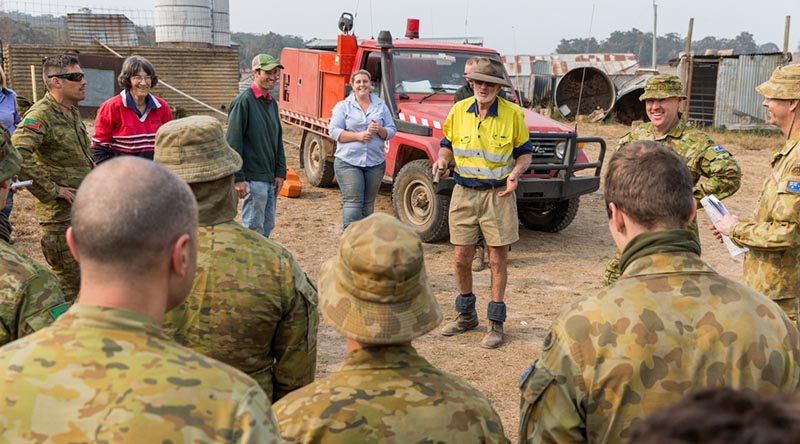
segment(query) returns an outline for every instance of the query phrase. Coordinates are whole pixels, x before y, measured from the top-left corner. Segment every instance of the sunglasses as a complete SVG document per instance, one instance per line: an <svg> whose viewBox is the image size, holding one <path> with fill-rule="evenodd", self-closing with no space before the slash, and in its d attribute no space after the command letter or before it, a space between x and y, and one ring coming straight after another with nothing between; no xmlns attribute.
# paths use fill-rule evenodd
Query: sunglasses
<svg viewBox="0 0 800 444"><path fill-rule="evenodd" d="M471 80L474 86L478 86L493 87L497 85L497 84L492 82L488 82L477 80Z"/></svg>
<svg viewBox="0 0 800 444"><path fill-rule="evenodd" d="M48 76L49 79L54 77L66 80L73 82L79 82L83 80L86 74L82 72L78 72L74 73L70 73L54 74Z"/></svg>

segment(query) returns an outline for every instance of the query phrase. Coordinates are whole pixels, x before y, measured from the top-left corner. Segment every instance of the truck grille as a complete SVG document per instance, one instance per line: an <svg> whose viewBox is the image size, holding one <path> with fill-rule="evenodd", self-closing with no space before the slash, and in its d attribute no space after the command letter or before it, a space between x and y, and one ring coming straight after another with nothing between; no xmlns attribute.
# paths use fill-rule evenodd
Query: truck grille
<svg viewBox="0 0 800 444"><path fill-rule="evenodd" d="M555 157L555 147L558 141L553 139L547 140L541 140L531 139L534 149L533 156L534 158L551 157Z"/></svg>

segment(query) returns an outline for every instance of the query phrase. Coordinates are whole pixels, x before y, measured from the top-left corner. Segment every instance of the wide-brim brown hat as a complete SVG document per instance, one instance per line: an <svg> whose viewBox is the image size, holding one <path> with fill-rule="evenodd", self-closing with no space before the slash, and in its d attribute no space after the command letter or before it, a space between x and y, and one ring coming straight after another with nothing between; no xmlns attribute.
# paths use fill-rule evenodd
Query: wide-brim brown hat
<svg viewBox="0 0 800 444"><path fill-rule="evenodd" d="M242 158L227 144L221 123L215 118L208 116L193 116L171 121L161 126L157 132L156 138L154 160L164 165L184 180L189 184L216 180L234 174L242 168Z"/></svg>
<svg viewBox="0 0 800 444"><path fill-rule="evenodd" d="M345 337L367 344L395 344L408 342L434 329L442 320L442 314L426 274L421 240L410 228L391 216L381 213L377 213L350 225L341 238L337 255L325 262L322 267L318 283L321 314Z"/></svg>
<svg viewBox="0 0 800 444"><path fill-rule="evenodd" d="M640 101L645 101L649 99L661 99L674 98L686 99L682 89L682 84L678 76L671 74L660 74L652 77L648 80L645 86L644 92L639 98Z"/></svg>
<svg viewBox="0 0 800 444"><path fill-rule="evenodd" d="M508 87L512 86L505 78L503 67L499 61L488 58L479 58L474 65L475 67L473 72L464 76L470 80L477 80Z"/></svg>
<svg viewBox="0 0 800 444"><path fill-rule="evenodd" d="M796 64L776 68L769 80L757 86L755 90L766 98L785 100L800 99L800 65Z"/></svg>

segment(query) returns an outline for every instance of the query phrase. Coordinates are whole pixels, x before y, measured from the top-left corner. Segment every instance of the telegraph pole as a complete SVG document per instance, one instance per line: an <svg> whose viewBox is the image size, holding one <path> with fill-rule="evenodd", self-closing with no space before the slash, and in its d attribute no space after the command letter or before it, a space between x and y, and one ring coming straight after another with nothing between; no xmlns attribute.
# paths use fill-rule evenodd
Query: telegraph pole
<svg viewBox="0 0 800 444"><path fill-rule="evenodd" d="M657 38L657 6L655 0L653 0L653 7L654 21L653 26L652 49L652 69L655 70L657 63L656 61L657 57L657 44L656 46Z"/></svg>

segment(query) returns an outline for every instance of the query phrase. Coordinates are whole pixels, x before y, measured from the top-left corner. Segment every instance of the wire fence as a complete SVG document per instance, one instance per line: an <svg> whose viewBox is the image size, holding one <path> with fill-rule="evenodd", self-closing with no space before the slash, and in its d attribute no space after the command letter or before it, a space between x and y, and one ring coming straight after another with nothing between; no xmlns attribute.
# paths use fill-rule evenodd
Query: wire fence
<svg viewBox="0 0 800 444"><path fill-rule="evenodd" d="M107 44L130 46L154 46L157 42L194 42L200 44L229 45L229 26L227 1L217 0L194 0L190 2L164 2L153 9L121 9L79 5L47 0L0 0L0 39L5 43L62 44L86 44L95 39ZM224 5L222 10L214 10L215 1L218 5Z"/></svg>

